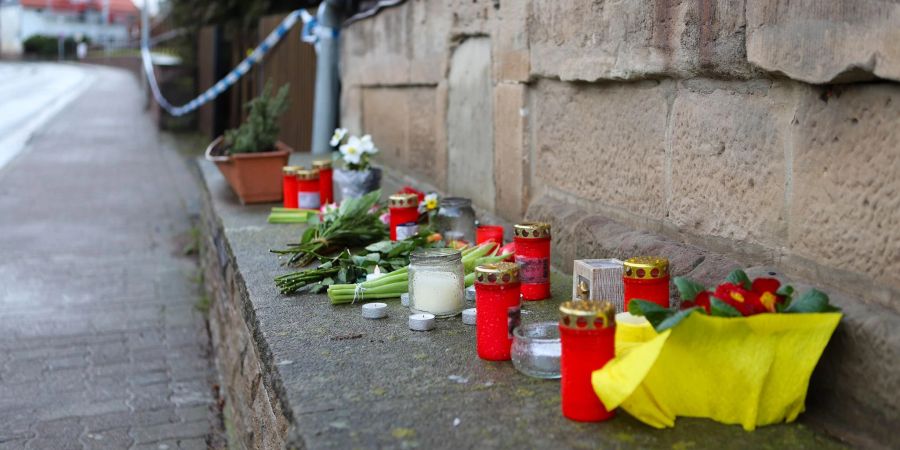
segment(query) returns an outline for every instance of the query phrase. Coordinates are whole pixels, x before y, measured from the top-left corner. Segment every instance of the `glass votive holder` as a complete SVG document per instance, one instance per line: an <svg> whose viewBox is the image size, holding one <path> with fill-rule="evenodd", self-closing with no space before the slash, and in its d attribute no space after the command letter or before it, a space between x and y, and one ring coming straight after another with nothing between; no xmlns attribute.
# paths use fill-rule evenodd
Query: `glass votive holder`
<svg viewBox="0 0 900 450"><path fill-rule="evenodd" d="M513 364L517 370L526 375L537 378L548 379L557 379L561 377L560 366L561 345L559 327L557 322L539 322L519 326L515 328L511 354Z"/></svg>

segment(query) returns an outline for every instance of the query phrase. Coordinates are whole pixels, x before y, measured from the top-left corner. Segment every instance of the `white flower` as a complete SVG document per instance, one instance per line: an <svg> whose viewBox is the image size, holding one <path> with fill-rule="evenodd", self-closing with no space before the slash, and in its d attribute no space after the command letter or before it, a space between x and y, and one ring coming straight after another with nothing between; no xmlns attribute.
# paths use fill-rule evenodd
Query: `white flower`
<svg viewBox="0 0 900 450"><path fill-rule="evenodd" d="M373 142L371 135L366 134L360 139L361 145L361 150L366 153L371 154L376 154L378 151Z"/></svg>
<svg viewBox="0 0 900 450"><path fill-rule="evenodd" d="M336 128L329 144L333 147L338 146L342 142L348 131L346 128Z"/></svg>
<svg viewBox="0 0 900 450"><path fill-rule="evenodd" d="M425 206L426 210L432 210L437 209L439 202L437 193L431 193L426 195L423 202Z"/></svg>
<svg viewBox="0 0 900 450"><path fill-rule="evenodd" d="M345 162L352 164L359 164L362 156L361 140L355 136L351 136L346 144L341 145L339 149Z"/></svg>

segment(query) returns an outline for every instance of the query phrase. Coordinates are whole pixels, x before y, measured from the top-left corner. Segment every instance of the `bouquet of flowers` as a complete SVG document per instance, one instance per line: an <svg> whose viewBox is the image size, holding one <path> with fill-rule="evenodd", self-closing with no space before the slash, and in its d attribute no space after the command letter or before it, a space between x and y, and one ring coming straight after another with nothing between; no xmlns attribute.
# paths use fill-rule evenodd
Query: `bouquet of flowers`
<svg viewBox="0 0 900 450"><path fill-rule="evenodd" d="M746 431L762 425L794 421L803 410L810 376L841 317L824 293L814 289L795 297L794 289L772 278L749 279L744 271L736 270L722 284L711 290L685 277L674 280L683 300L681 310L674 311L638 299L628 303L629 312L647 319L643 324L616 323L616 357L592 375L592 382L596 393L608 409L621 407L638 419L656 428L673 427L677 416L709 418L727 424L741 424Z"/></svg>
<svg viewBox="0 0 900 450"><path fill-rule="evenodd" d="M345 169L356 171L363 171L368 170L370 163L370 156L378 153L378 149L374 144L371 135L366 134L361 137L349 134L347 128L339 128L335 130L330 142L331 146L338 149L345 164Z"/></svg>
<svg viewBox="0 0 900 450"><path fill-rule="evenodd" d="M360 137L349 134L347 129L338 127L333 134L330 145L338 150L345 167L336 169L334 173L334 180L343 199L359 197L380 188L381 170L371 166L370 158L379 152L374 143L371 136L367 134Z"/></svg>

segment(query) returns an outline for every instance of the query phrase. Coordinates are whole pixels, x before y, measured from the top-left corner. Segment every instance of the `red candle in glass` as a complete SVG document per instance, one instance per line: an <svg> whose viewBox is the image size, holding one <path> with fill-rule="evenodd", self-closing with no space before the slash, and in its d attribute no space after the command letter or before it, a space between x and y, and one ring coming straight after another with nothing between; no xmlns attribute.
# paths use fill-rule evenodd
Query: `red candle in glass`
<svg viewBox="0 0 900 450"><path fill-rule="evenodd" d="M286 208L297 208L297 196L296 194L297 190L296 171L303 167L295 166L284 166L282 170L283 172L283 206Z"/></svg>
<svg viewBox="0 0 900 450"><path fill-rule="evenodd" d="M492 240L501 246L503 245L504 231L503 226L493 225L482 225L476 228L476 244L480 244L487 241Z"/></svg>
<svg viewBox="0 0 900 450"><path fill-rule="evenodd" d="M515 261L520 267L520 279L522 296L524 300L542 300L550 297L550 252L551 230L550 224L538 222L528 222L515 225Z"/></svg>
<svg viewBox="0 0 900 450"><path fill-rule="evenodd" d="M302 209L319 209L320 205L320 198L319 175L317 170L307 170L301 169L296 172L297 186L297 190L296 194L298 207Z"/></svg>
<svg viewBox="0 0 900 450"><path fill-rule="evenodd" d="M323 205L333 203L333 169L331 160L315 160L312 164L312 168L319 170L320 205Z"/></svg>
<svg viewBox="0 0 900 450"><path fill-rule="evenodd" d="M647 300L668 309L670 305L669 288L669 264L666 258L650 256L640 256L631 258L624 262L623 271L624 293L624 307L627 312L630 299Z"/></svg>
<svg viewBox="0 0 900 450"><path fill-rule="evenodd" d="M591 380L592 373L601 368L615 356L615 309L610 301L598 301L573 300L564 303L560 306L561 370L561 395L563 415L573 421L592 422L607 420L614 416L614 411L608 411L602 403L594 390Z"/></svg>
<svg viewBox="0 0 900 450"><path fill-rule="evenodd" d="M416 194L408 193L400 193L389 196L390 234L391 241L398 241L397 226L412 222L417 222L419 215L418 209L419 199ZM404 239L409 236L400 236L400 239Z"/></svg>
<svg viewBox="0 0 900 450"><path fill-rule="evenodd" d="M476 317L476 344L478 356L483 359L497 361L510 360L514 328L519 325L521 308L520 297L519 266L515 263L501 262L501 263L482 265L475 268L475 283L477 312Z"/></svg>

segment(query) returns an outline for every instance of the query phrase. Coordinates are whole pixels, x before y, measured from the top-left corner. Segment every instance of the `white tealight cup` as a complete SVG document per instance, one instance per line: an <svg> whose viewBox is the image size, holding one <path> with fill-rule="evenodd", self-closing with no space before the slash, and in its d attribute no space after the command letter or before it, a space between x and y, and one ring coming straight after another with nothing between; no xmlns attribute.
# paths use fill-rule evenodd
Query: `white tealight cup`
<svg viewBox="0 0 900 450"><path fill-rule="evenodd" d="M435 326L435 317L433 314L425 313L417 313L409 316L409 326L410 330L417 331L428 331L432 330Z"/></svg>
<svg viewBox="0 0 900 450"><path fill-rule="evenodd" d="M462 320L464 324L471 325L476 325L476 308L469 308L462 311Z"/></svg>
<svg viewBox="0 0 900 450"><path fill-rule="evenodd" d="M470 302L474 302L476 298L476 295L475 286L473 285L466 288L465 292L466 300Z"/></svg>
<svg viewBox="0 0 900 450"><path fill-rule="evenodd" d="M367 303L362 306L362 317L369 319L378 319L383 318L387 316L387 304L383 303Z"/></svg>

